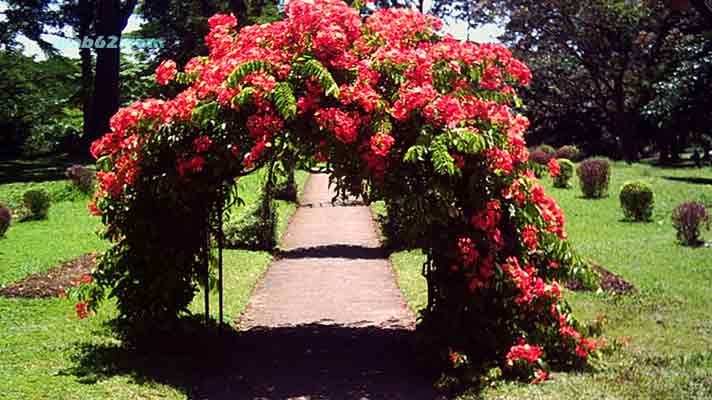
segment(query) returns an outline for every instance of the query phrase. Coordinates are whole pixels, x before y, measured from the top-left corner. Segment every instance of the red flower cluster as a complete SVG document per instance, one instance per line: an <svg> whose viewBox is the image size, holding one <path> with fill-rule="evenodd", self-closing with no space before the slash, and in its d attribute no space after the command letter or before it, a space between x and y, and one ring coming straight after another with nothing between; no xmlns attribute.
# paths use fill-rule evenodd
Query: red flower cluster
<svg viewBox="0 0 712 400"><path fill-rule="evenodd" d="M75 305L75 309L77 316L81 319L85 319L88 315L88 304L85 302L80 302Z"/></svg>
<svg viewBox="0 0 712 400"><path fill-rule="evenodd" d="M155 72L157 84L164 86L174 79L177 73L177 66L174 60L167 60L160 63Z"/></svg>
<svg viewBox="0 0 712 400"><path fill-rule="evenodd" d="M540 347L528 344L524 339L520 339L517 345L512 346L506 356L507 365L513 366L518 361L523 361L530 364L536 363L543 354L543 349Z"/></svg>
<svg viewBox="0 0 712 400"><path fill-rule="evenodd" d="M334 133L337 139L343 143L347 144L352 143L357 139L360 120L358 115L354 113L348 113L336 108L330 107L332 108L321 108L316 111L314 117L319 126Z"/></svg>
<svg viewBox="0 0 712 400"><path fill-rule="evenodd" d="M553 158L548 162L547 166L549 170L550 174L551 177L555 177L559 175L560 173L560 167L557 159Z"/></svg>

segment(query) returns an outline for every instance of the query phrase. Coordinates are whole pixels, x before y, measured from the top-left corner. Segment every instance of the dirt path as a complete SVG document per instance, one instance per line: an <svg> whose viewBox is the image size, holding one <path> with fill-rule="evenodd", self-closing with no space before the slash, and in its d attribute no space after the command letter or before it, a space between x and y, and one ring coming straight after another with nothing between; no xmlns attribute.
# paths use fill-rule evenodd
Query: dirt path
<svg viewBox="0 0 712 400"><path fill-rule="evenodd" d="M393 272L380 245L369 208L365 206L330 206L332 194L328 189L328 176L312 175L307 184L301 203L282 241L282 251L270 267L257 287L240 323L241 337L234 352L241 355L241 362L231 366L229 375L208 380L197 392L198 398L273 399L435 399L431 381L415 369L414 318L396 285Z"/></svg>

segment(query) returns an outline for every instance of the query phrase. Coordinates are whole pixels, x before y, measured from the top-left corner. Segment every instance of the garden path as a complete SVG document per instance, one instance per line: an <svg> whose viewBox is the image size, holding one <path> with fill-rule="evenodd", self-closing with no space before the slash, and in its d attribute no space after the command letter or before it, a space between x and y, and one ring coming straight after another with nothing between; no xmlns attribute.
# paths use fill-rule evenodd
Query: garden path
<svg viewBox="0 0 712 400"><path fill-rule="evenodd" d="M298 208L281 242L281 250L256 288L239 325L241 338L236 342L240 349L233 349L245 362L232 371L228 384L222 376L207 382L196 392L211 398L280 399L435 399L431 380L416 368L414 333L415 320L395 282L395 276L385 253L380 247L377 231L369 207L357 204L332 206L327 174L310 175Z"/></svg>

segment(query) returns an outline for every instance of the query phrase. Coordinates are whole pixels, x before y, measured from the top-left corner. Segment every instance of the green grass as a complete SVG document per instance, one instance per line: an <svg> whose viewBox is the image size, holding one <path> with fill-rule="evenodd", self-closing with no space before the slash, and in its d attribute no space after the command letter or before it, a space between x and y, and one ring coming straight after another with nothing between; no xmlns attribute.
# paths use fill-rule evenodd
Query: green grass
<svg viewBox="0 0 712 400"><path fill-rule="evenodd" d="M180 355L148 356L125 351L103 324L117 315L112 300L102 305L97 315L81 321L75 316L73 301L58 298L42 300L24 299L9 299L0 297L0 391L2 399L185 399L189 390L186 386L193 373L188 366L193 362ZM108 245L93 233L101 224L97 218L90 217L86 209L88 198L76 198L53 204L48 220L18 223L10 228L6 239L0 240L0 284L9 283L31 273L45 270L57 264L87 252L105 249ZM271 261L271 254L264 252L225 250L224 255L224 307L226 322L230 323L242 313L254 286ZM17 205L25 189L41 187L47 189L56 198L62 198L67 181L0 185L0 201ZM259 187L259 175L242 178L242 194L248 204L260 195L254 191ZM278 235L283 232L296 205L280 201L277 210L279 222ZM189 308L199 315L204 308L202 294L198 293ZM218 293L211 293L211 316L218 318ZM308 174L299 171L296 177L300 190ZM86 353L97 359L96 365L86 363ZM153 374L141 375L141 368L161 375L160 379Z"/></svg>
<svg viewBox="0 0 712 400"><path fill-rule="evenodd" d="M505 383L476 394L464 395L462 399L707 399L712 398L712 280L712 248L690 248L677 244L670 218L671 210L680 202L694 200L709 202L712 197L712 185L691 182L709 182L710 169L666 169L637 164L613 163L609 197L598 200L583 199L577 186L569 190L553 188L549 179L544 180L547 192L555 197L566 214L569 237L578 253L620 275L640 289L638 294L619 297L589 293L566 293L579 319L591 320L600 312L609 320L603 334L611 338L630 337L630 345L606 359L603 366L595 373L555 373L552 380L540 386ZM655 212L651 223L624 223L618 200L618 192L624 181L642 178L652 184L655 194ZM427 302L426 286L420 272L424 256L418 250L394 253L391 259L398 277L398 282L410 306L416 311ZM384 208L380 205L373 211L382 213ZM706 233L706 240L712 240L712 234Z"/></svg>
<svg viewBox="0 0 712 400"><path fill-rule="evenodd" d="M16 209L21 203L22 193L31 188L45 188L52 196L53 202L46 220L20 222L14 221L4 238L0 239L0 286L6 285L35 272L42 272L62 262L70 260L87 252L104 250L108 245L95 234L101 226L100 219L90 215L87 209L88 197L68 190L68 184L65 180L56 182L0 185L0 203L7 204ZM74 201L58 201L58 199L74 199Z"/></svg>

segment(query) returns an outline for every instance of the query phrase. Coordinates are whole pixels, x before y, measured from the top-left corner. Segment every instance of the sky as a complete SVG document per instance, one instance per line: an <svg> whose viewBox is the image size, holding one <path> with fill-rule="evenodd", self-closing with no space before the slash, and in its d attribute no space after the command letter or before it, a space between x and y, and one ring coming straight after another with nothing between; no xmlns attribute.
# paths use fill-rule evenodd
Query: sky
<svg viewBox="0 0 712 400"><path fill-rule="evenodd" d="M43 35L43 39L51 43L66 57L75 58L79 58L79 44L77 40L72 40L54 35ZM492 24L488 24L477 28L469 30L469 36L471 40L482 43L493 42L497 41L496 37L502 34L502 29L496 25ZM468 31L466 22L450 20L446 19L444 31L451 34L456 38L463 40L467 38ZM17 39L24 47L24 54L30 56L35 56L35 59L40 60L46 57L35 43L23 36ZM129 19L126 27L123 32L125 34L139 29L143 19L133 14ZM0 0L0 14L6 9L6 3ZM66 33L68 36L72 34L68 29ZM4 15L0 15L0 21L4 19Z"/></svg>

